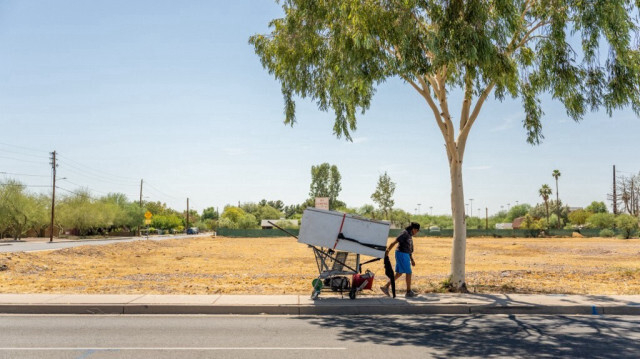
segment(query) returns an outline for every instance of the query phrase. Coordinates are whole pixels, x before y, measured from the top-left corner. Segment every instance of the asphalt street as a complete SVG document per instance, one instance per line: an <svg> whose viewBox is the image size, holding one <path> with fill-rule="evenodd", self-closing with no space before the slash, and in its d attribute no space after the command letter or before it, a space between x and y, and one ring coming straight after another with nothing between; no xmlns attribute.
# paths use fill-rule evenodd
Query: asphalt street
<svg viewBox="0 0 640 359"><path fill-rule="evenodd" d="M636 358L640 350L640 319L636 316L597 316L467 315L381 316L171 316L47 315L43 316L3 315L0 319L0 358L175 358L179 357L198 358L391 358L449 358L456 357L479 358L493 357L540 358Z"/></svg>
<svg viewBox="0 0 640 359"><path fill-rule="evenodd" d="M100 245L143 240L155 240L176 239L189 237L192 238L202 236L202 235L191 236L185 235L176 235L174 236L156 236L142 237L134 237L123 239L91 240L63 241L55 240L52 242L45 241L31 242L9 241L0 243L0 252L24 252L35 251L52 250L75 247L85 245Z"/></svg>

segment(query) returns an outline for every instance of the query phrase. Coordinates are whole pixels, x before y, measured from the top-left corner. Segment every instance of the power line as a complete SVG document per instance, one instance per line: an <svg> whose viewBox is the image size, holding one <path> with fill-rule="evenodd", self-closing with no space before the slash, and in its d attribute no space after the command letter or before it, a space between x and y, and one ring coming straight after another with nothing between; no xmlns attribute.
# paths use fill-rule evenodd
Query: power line
<svg viewBox="0 0 640 359"><path fill-rule="evenodd" d="M30 174L14 173L4 172L0 171L0 174L9 175L23 176L40 177L50 177L50 175L40 175Z"/></svg>
<svg viewBox="0 0 640 359"><path fill-rule="evenodd" d="M8 146L11 147L24 149L30 151L41 153L47 153L48 151L39 150L27 147L15 145L4 143L0 142L0 145Z"/></svg>
<svg viewBox="0 0 640 359"><path fill-rule="evenodd" d="M177 200L178 198L175 197L167 194L161 191L154 186L152 185L147 181L144 183L147 185L157 192L171 199Z"/></svg>
<svg viewBox="0 0 640 359"><path fill-rule="evenodd" d="M44 156L27 153L12 151L1 149L0 148L0 152L13 154L17 154L19 155L33 157L37 158L41 158Z"/></svg>
<svg viewBox="0 0 640 359"><path fill-rule="evenodd" d="M104 175L129 181L137 181L137 179L134 179L129 177L112 174L101 170L97 169L91 167L74 160L66 156L59 156L68 161L75 163L76 165L84 167L85 168L80 168L83 170L87 169L95 172Z"/></svg>
<svg viewBox="0 0 640 359"><path fill-rule="evenodd" d="M42 164L47 162L42 161L38 162L39 161L33 161L27 160L11 157L4 156L0 156L0 158L8 159L13 160L30 163Z"/></svg>
<svg viewBox="0 0 640 359"><path fill-rule="evenodd" d="M99 181L111 184L121 186L136 187L139 185L135 184L135 185L130 183L118 182L101 177L98 175L90 174L92 173L83 172L83 170L68 164L64 164L62 167L62 171L69 171L76 174L90 179Z"/></svg>

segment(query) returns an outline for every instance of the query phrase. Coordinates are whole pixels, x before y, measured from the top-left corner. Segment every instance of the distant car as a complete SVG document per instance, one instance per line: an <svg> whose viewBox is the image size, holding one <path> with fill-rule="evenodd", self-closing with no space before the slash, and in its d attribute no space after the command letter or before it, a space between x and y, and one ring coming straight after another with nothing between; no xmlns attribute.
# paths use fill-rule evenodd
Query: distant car
<svg viewBox="0 0 640 359"><path fill-rule="evenodd" d="M429 227L429 232L440 232L440 228L437 226L433 226Z"/></svg>
<svg viewBox="0 0 640 359"><path fill-rule="evenodd" d="M187 234L190 235L198 234L199 233L199 229L196 227L191 227L187 229Z"/></svg>

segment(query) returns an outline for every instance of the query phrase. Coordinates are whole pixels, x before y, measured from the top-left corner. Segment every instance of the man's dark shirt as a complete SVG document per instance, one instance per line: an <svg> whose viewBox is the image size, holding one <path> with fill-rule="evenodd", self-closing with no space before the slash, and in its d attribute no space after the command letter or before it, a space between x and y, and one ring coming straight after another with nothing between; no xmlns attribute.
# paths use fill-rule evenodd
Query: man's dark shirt
<svg viewBox="0 0 640 359"><path fill-rule="evenodd" d="M413 251L413 240L411 234L406 230L405 230L397 237L398 245L398 251L411 254Z"/></svg>

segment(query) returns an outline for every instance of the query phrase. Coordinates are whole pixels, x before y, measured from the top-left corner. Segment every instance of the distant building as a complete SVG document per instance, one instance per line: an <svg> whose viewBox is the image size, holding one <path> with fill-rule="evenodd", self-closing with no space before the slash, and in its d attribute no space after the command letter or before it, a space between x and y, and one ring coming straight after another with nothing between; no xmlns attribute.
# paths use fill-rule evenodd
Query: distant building
<svg viewBox="0 0 640 359"><path fill-rule="evenodd" d="M511 223L496 223L495 225L495 229L513 229L513 224Z"/></svg>
<svg viewBox="0 0 640 359"><path fill-rule="evenodd" d="M520 229L522 225L523 220L524 222L525 217L518 217L514 219L512 223L512 229Z"/></svg>
<svg viewBox="0 0 640 359"><path fill-rule="evenodd" d="M270 223L273 223L279 226L284 227L298 227L299 225L298 220L292 219L287 219L281 218L283 219L270 219L262 220L261 223L261 228L264 229L272 229L275 227ZM285 224L284 226L281 224Z"/></svg>

